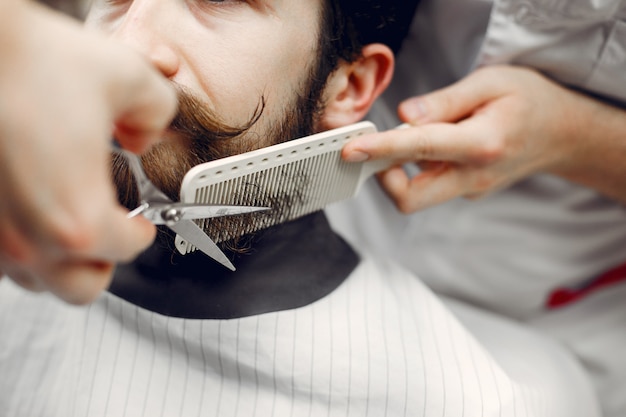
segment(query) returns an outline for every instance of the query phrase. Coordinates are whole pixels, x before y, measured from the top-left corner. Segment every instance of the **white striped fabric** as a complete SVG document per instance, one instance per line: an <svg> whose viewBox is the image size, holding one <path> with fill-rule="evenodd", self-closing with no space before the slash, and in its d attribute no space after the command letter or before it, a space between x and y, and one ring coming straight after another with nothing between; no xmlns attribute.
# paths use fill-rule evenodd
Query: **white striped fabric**
<svg viewBox="0 0 626 417"><path fill-rule="evenodd" d="M0 417L97 417L308 416L457 416L561 416L550 402L550 394L513 382L442 304L415 277L391 265L364 261L338 289L323 299L303 308L231 320L195 320L166 317L137 307L108 293L88 308L66 306L52 297L23 292L7 280L0 281Z"/></svg>

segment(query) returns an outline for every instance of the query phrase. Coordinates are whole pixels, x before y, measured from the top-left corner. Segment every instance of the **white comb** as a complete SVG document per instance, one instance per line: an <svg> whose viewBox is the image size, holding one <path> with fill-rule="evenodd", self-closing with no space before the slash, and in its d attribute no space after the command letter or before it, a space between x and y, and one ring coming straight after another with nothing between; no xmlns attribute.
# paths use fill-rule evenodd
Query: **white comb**
<svg viewBox="0 0 626 417"><path fill-rule="evenodd" d="M273 209L246 216L254 216L254 221L241 222L243 228L220 227L220 223L210 225L215 219L203 220L199 224L215 242L219 242L231 239L303 216L322 209L329 204L355 196L367 178L390 165L387 161L375 161L359 163L349 163L342 160L340 154L343 147L351 138L376 131L375 125L369 121L355 124L245 153L202 164L193 168L185 175L181 188L181 203L267 206ZM180 253L185 254L196 250L193 246L177 235L176 246ZM216 221L229 221L226 217Z"/></svg>

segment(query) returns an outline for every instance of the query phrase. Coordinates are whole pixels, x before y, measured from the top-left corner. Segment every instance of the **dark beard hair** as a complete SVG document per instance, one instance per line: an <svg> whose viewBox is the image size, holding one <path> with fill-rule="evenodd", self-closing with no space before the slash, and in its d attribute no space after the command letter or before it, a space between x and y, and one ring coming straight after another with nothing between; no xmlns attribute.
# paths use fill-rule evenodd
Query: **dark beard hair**
<svg viewBox="0 0 626 417"><path fill-rule="evenodd" d="M179 101L178 113L169 128L175 138L166 140L155 146L141 158L144 170L153 183L174 201L178 201L182 179L188 170L199 164L309 135L317 132L321 115L325 105L322 98L327 79L332 71L325 65L323 55L319 56L310 68L306 82L285 106L286 110L279 119L270 123L265 132L250 132L251 128L258 122L265 110L265 100L263 95L248 121L240 126L231 126L225 123L203 102L181 86L177 86ZM112 164L113 177L117 188L119 201L129 209L133 209L140 204L136 185L124 158L114 154ZM248 224L256 222L255 214L225 217L204 221L203 227L209 236L214 239L225 231L228 236L243 236ZM299 195L281 195L277 196L267 196L266 201L271 201L276 215L286 212L291 204L297 204ZM234 251L245 251L253 242L253 236L248 235L244 238L225 242L224 248ZM302 194L307 183L301 178L297 178L292 189L297 194ZM168 236L172 234L168 231L160 228Z"/></svg>
<svg viewBox="0 0 626 417"><path fill-rule="evenodd" d="M305 90L306 94L296 94L295 103L288 105L287 110L281 120L272 123L265 132L251 134L250 130L260 119L265 109L265 98L261 96L258 104L248 121L240 126L232 126L225 123L203 102L182 86L176 85L179 106L177 115L171 123L169 129L173 137L156 145L141 157L144 170L153 183L174 201L178 201L182 180L187 171L196 165L259 148L259 144L266 146L309 135L315 132L322 106L321 99L323 85L313 79ZM120 155L112 154L112 173L118 194L118 199L127 209L133 209L140 204L136 185L124 158Z"/></svg>
<svg viewBox="0 0 626 417"><path fill-rule="evenodd" d="M264 106L263 100L249 121L241 127L230 126L223 122L203 102L182 86L174 85L178 98L178 112L169 127L170 137L153 147L141 157L144 170L151 181L171 199L177 201L181 182L186 172L192 167L198 164L234 154L234 140L246 132L259 118ZM133 177L124 158L117 154L113 154L112 167L113 178L118 192L118 199L126 208L131 209L139 205L138 191Z"/></svg>

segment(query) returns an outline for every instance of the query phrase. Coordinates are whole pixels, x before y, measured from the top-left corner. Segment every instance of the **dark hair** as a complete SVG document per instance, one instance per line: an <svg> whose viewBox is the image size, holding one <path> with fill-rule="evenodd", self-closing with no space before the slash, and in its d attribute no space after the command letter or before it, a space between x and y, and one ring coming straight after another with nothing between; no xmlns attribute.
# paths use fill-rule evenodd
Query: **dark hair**
<svg viewBox="0 0 626 417"><path fill-rule="evenodd" d="M331 65L335 65L339 59L350 62L356 59L360 54L362 47L370 43L383 43L390 47L396 54L399 50L402 43L407 34L418 4L420 0L325 0L322 13L321 36L322 51L328 55L323 58L331 60Z"/></svg>

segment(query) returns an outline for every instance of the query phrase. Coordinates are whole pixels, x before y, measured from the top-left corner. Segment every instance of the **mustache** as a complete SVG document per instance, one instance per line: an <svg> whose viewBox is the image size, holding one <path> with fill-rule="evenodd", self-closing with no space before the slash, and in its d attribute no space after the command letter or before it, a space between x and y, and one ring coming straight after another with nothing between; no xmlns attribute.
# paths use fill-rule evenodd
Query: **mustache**
<svg viewBox="0 0 626 417"><path fill-rule="evenodd" d="M249 120L240 126L231 126L226 123L203 101L186 88L180 85L174 84L178 99L178 112L168 128L180 137L184 139L193 140L196 138L203 141L210 140L227 140L241 135L247 131L258 121L262 114L265 107L265 100L262 96L260 101Z"/></svg>
<svg viewBox="0 0 626 417"><path fill-rule="evenodd" d="M260 118L265 108L265 98L261 96L259 103L248 120L242 124L237 126L229 125L206 103L183 86L175 85L179 106L178 111L169 128L179 142L184 145L188 152L187 158L189 159L186 164L188 169L201 163L240 153L244 150L237 146L240 142L232 139L241 136L252 128Z"/></svg>
<svg viewBox="0 0 626 417"><path fill-rule="evenodd" d="M168 129L168 138L155 145L141 157L144 170L153 183L174 201L178 199L179 188L183 178L187 171L198 164L240 153L245 150L241 138L258 122L265 108L265 98L261 96L259 103L248 120L240 125L235 126L227 124L206 102L181 85L174 84L178 100L178 110ZM139 199L137 187L125 159L119 155L113 154L112 173L120 203L130 209L139 205Z"/></svg>

